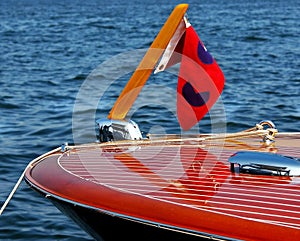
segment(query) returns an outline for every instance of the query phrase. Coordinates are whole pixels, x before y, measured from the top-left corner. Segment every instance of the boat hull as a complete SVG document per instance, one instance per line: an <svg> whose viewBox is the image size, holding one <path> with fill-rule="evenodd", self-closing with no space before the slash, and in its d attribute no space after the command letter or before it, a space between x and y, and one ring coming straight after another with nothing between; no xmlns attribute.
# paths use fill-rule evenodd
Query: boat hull
<svg viewBox="0 0 300 241"><path fill-rule="evenodd" d="M216 240L231 240L224 237L220 237L206 233L193 232L190 230L185 230L174 227L170 227L157 223L152 223L146 220L139 220L114 213L109 213L102 210L93 209L89 207L85 207L50 197L52 203L63 213L74 221L84 230L96 240L105 241L113 241L122 239L125 240L138 241L142 240L146 241L161 240L163 241L168 240L178 241L183 240L195 241Z"/></svg>
<svg viewBox="0 0 300 241"><path fill-rule="evenodd" d="M283 155L293 155L296 159L300 157L300 134L295 135L279 135L275 144L266 146L258 138L250 138L243 140L222 140L205 142L202 138L149 140L126 142L95 144L73 147L69 147L61 152L57 152L42 158L26 171L25 177L28 184L49 199L64 213L70 217L97 240L115 240L120 237L130 240L203 240L207 239L226 240L300 240L300 186L299 177L260 175L235 172L229 160L231 156L240 151L275 153Z"/></svg>
<svg viewBox="0 0 300 241"><path fill-rule="evenodd" d="M27 178L26 180L27 184L34 190L49 200L65 215L71 219L86 232L96 240L101 241L113 241L121 239L125 240L138 241L142 240L147 241L159 240L164 241L169 240L178 241L185 240L194 241L217 240L221 241L232 240L232 239L207 233L195 232L195 231L166 225L156 222L151 222L148 220L139 219L129 216L125 216L121 214L95 208L68 200L48 193L38 187L33 185Z"/></svg>

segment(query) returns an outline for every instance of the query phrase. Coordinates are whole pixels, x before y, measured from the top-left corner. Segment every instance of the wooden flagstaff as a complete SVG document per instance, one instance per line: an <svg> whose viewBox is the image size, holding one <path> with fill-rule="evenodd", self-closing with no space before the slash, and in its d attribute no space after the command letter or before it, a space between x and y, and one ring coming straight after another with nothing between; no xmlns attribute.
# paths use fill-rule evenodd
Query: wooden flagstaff
<svg viewBox="0 0 300 241"><path fill-rule="evenodd" d="M167 46L184 16L188 8L188 4L178 4L174 9L148 50L135 71L124 88L111 110L108 116L109 119L123 120L132 106L138 95L148 79L160 58L164 50Z"/></svg>

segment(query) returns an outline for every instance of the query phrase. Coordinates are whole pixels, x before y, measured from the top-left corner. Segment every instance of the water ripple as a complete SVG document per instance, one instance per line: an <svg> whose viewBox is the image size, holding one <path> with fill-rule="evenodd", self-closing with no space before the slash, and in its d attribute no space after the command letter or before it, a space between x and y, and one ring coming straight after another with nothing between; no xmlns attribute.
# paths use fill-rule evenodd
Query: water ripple
<svg viewBox="0 0 300 241"><path fill-rule="evenodd" d="M178 2L157 0L151 2L111 0L109 4L88 0L46 1L30 0L24 1L8 0L0 2L0 113L0 201L4 200L28 162L40 155L66 142L73 143L72 128L73 108L79 91L86 78L100 63L128 50L148 47L174 6ZM300 57L299 40L300 32L299 7L296 0L278 1L206 0L202 1L190 0L189 17L200 37L222 68L226 78L226 85L221 97L226 114L225 122L228 131L237 131L252 126L262 119L272 119L281 131L300 131ZM31 190L23 183L5 213L0 218L0 240L91 240L91 238L65 217L48 201ZM140 97L139 102L134 105L132 117L144 132L160 130L170 133L181 133L173 109L168 108L166 96L159 94L159 88ZM113 67L103 70L93 84L91 93L95 94L100 93L104 81L109 81L119 70L128 73L112 84L98 104L97 117L105 117L129 77L132 70L129 62L121 67L119 62L112 62ZM172 75L161 74L150 79L148 83L161 85L176 91L176 79L172 79ZM219 123L220 110L215 110L215 115L207 115L199 125L200 132L210 132L212 127L211 118L219 117L215 121ZM78 113L84 126L95 111L89 107L89 103L85 103L87 108ZM79 133L83 140L94 141L95 131L83 126ZM175 95L172 101L176 101Z"/></svg>

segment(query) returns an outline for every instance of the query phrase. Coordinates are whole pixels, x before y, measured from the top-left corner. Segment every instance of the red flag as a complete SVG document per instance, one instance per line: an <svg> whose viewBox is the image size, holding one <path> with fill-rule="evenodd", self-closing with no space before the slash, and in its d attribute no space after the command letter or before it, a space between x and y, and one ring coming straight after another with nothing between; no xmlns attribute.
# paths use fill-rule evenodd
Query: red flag
<svg viewBox="0 0 300 241"><path fill-rule="evenodd" d="M217 100L223 89L225 80L222 72L215 60L206 49L204 45L191 25L186 30L184 44L182 52L182 57L178 79L177 94L177 113L180 126L185 130L189 129L201 120Z"/></svg>

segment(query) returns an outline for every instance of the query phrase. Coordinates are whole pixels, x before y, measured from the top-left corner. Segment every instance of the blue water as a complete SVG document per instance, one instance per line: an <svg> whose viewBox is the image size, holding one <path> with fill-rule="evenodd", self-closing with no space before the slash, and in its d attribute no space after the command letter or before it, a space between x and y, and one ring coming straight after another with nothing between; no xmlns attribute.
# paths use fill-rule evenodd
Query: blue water
<svg viewBox="0 0 300 241"><path fill-rule="evenodd" d="M136 49L144 49L148 47L173 8L180 1L157 1L113 0L109 1L73 0L66 1L28 0L0 0L0 202L4 201L23 170L32 159L66 142L79 142L94 141L95 133L92 127L95 118L105 117L132 71L139 53ZM264 119L271 119L277 126L280 131L300 131L300 23L299 18L300 6L298 1L290 0L279 1L205 0L201 1L191 0L188 13L191 22L210 52L216 58L226 77L226 85L218 104L200 123L197 131L208 132L215 130L238 131L252 126ZM0 220L0 240L92 240L81 230L47 201L22 183ZM172 94L176 85L176 80L170 72L150 78L145 90L146 94L141 96L130 114L144 132L160 130L167 133L181 133L172 104L177 99ZM93 71L99 80L95 82L86 80Z"/></svg>

